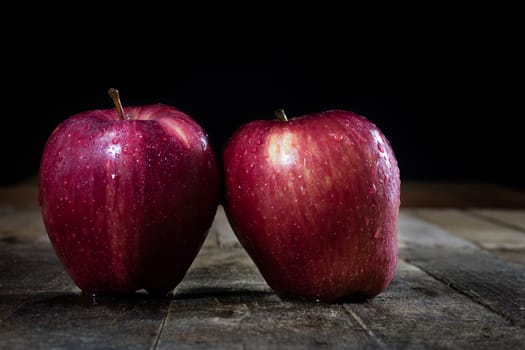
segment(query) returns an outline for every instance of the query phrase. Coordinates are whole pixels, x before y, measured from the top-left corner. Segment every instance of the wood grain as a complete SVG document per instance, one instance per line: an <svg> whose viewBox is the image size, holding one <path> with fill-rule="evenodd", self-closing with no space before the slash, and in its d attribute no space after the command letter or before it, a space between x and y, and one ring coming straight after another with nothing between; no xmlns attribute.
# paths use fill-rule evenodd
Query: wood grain
<svg viewBox="0 0 525 350"><path fill-rule="evenodd" d="M525 234L521 231L473 216L466 212L454 209L415 209L410 211L411 214L423 219L428 222L435 224L454 234L473 242L486 249L525 249Z"/></svg>
<svg viewBox="0 0 525 350"><path fill-rule="evenodd" d="M514 324L525 327L525 277L525 268L520 264L512 263L469 244L466 240L463 245L458 245L457 238L441 230L434 225L405 214L401 216L399 230L400 240L405 243L400 252L400 256L407 261L417 266L438 280L450 286L459 292L470 297L495 312L507 318ZM412 228L417 225L426 229L419 230L420 240L424 244L411 242L407 237L414 233L406 231L410 228L410 222L412 222ZM447 244L443 237L450 237L455 243ZM440 236L439 240L432 236ZM439 229L439 235L434 231Z"/></svg>
<svg viewBox="0 0 525 350"><path fill-rule="evenodd" d="M193 299L179 300L172 304L165 327L159 342L159 349L169 349L175 347L194 349L202 348L211 349L264 349L269 348L292 349L316 349L320 348L349 349L367 349L378 348L377 340L370 336L341 305L314 304L307 302L282 300L273 294L255 295L244 294L218 297L210 297L197 301Z"/></svg>
<svg viewBox="0 0 525 350"><path fill-rule="evenodd" d="M438 226L453 234L461 237L476 244L482 248L488 250L497 255L514 262L525 264L525 232L505 224L478 215L474 215L469 211L462 211L454 209L414 209L406 212Z"/></svg>
<svg viewBox="0 0 525 350"><path fill-rule="evenodd" d="M69 291L73 290L73 284L70 280L54 252L49 242L41 241L30 244L10 247L10 249L5 248L0 251L0 285L0 294L29 294L37 292L44 292ZM61 283L68 282L67 285ZM60 281L57 285L56 281Z"/></svg>
<svg viewBox="0 0 525 350"><path fill-rule="evenodd" d="M236 247L223 247L218 249L202 249L185 277L175 291L176 298L197 298L237 294L263 294L272 292L262 277L254 264L243 249Z"/></svg>
<svg viewBox="0 0 525 350"><path fill-rule="evenodd" d="M169 300L161 299L153 299L140 295L128 298L101 298L94 300L91 297L75 293L39 293L31 296L6 319L0 325L1 348L7 349L150 349L157 339L160 326L166 314L169 304Z"/></svg>
<svg viewBox="0 0 525 350"><path fill-rule="evenodd" d="M469 211L483 218L492 220L497 223L509 226L521 231L521 232L525 233L525 210L521 209L512 209L508 210L496 209L473 209Z"/></svg>
<svg viewBox="0 0 525 350"><path fill-rule="evenodd" d="M381 341L390 349L455 348L459 349L500 348L520 348L525 340L525 332L517 326L513 326L507 319L498 315L475 301L429 275L420 269L400 260L393 282L386 291L377 297L365 303L345 303L344 307L352 310Z"/></svg>

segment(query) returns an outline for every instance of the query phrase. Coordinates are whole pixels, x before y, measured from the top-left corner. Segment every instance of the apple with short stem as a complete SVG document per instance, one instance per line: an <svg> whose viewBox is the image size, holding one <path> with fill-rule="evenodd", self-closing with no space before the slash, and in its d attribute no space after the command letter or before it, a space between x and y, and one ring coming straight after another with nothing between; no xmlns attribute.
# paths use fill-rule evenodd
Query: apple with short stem
<svg viewBox="0 0 525 350"><path fill-rule="evenodd" d="M287 297L330 302L351 296L371 298L382 292L389 284L394 276L397 260L397 221L400 202L400 173L392 147L378 127L366 118L350 111L333 110L287 119L283 111L278 110L279 120L260 120L247 123L239 128L228 141L223 154L226 202L225 207L227 216L238 239L251 257L267 282L278 294Z"/></svg>
<svg viewBox="0 0 525 350"><path fill-rule="evenodd" d="M122 107L117 89L110 89L109 93L117 108L88 111L71 116L58 125L47 140L42 156L39 172L39 199L43 220L52 245L68 273L81 290L87 293L132 293L142 288L153 294L166 294L173 290L183 278L197 254L212 223L218 204L220 188L220 173L208 136L198 123L180 110L164 104Z"/></svg>

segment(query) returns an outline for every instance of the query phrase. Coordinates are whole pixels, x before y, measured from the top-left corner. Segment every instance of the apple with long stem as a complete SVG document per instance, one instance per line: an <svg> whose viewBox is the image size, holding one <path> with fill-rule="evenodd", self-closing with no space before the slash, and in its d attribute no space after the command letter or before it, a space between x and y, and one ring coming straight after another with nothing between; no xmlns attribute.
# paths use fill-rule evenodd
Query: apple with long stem
<svg viewBox="0 0 525 350"><path fill-rule="evenodd" d="M334 110L287 119L283 111L278 110L279 120L260 120L247 123L239 128L228 141L223 154L226 202L225 207L227 216L235 233L269 285L281 296L330 302L349 296L371 298L382 292L389 284L394 276L397 260L397 221L400 202L400 178L398 165L391 144L377 126L364 117L350 111Z"/></svg>
<svg viewBox="0 0 525 350"><path fill-rule="evenodd" d="M67 118L52 132L45 145L39 171L39 199L44 223L52 245L68 273L81 290L87 293L131 293L143 288L153 294L165 294L173 290L183 278L199 250L212 223L218 204L220 188L220 172L207 134L197 122L181 111L171 106L159 104L123 108L117 90L111 88L109 92L116 108L86 111Z"/></svg>

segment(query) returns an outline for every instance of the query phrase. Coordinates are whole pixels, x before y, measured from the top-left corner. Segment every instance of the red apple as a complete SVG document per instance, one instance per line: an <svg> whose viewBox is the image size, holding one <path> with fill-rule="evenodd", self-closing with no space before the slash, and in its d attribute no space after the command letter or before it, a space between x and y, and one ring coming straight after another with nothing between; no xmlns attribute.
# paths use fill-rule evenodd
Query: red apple
<svg viewBox="0 0 525 350"><path fill-rule="evenodd" d="M333 110L286 120L283 112L281 120L261 120L248 123L239 128L227 142L223 155L225 175L226 213L236 235L257 266L269 286L282 296L331 302L348 296L372 298L382 292L392 280L397 262L397 221L400 202L400 176L396 159L388 140L378 127L364 117L349 111Z"/></svg>
<svg viewBox="0 0 525 350"><path fill-rule="evenodd" d="M199 250L211 225L219 201L220 175L214 154L206 133L197 122L176 108L162 104L128 107L123 111L116 89L109 89L117 109L92 110L69 117L56 128L48 139L43 152L39 173L39 198L44 223L55 251L71 277L81 290L88 293L131 293L143 288L153 294L166 294L175 288L184 276Z"/></svg>

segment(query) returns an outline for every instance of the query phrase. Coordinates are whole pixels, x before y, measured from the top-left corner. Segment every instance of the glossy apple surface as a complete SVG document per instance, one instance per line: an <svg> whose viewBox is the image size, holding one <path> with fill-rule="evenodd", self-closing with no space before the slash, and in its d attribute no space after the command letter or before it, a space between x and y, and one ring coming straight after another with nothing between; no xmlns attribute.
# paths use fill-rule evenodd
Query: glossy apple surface
<svg viewBox="0 0 525 350"><path fill-rule="evenodd" d="M114 109L89 111L72 116L60 124L48 139L42 156L39 174L39 198L44 223L53 246L67 271L79 288L88 293L129 293L143 288L151 293L160 294L168 293L181 281L199 250L213 219L218 203L220 176L216 161L206 133L194 120L174 107L159 104L125 108L125 119Z"/></svg>
<svg viewBox="0 0 525 350"><path fill-rule="evenodd" d="M269 285L279 294L286 297L327 301L332 301L350 296L371 298L382 292L393 279L397 261L397 221L400 202L400 179L397 161L388 140L378 127L364 117L348 111L334 110L291 119L287 121L265 120L254 121L241 126L228 141L223 154L226 192L226 213L235 233Z"/></svg>

